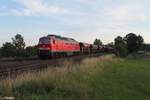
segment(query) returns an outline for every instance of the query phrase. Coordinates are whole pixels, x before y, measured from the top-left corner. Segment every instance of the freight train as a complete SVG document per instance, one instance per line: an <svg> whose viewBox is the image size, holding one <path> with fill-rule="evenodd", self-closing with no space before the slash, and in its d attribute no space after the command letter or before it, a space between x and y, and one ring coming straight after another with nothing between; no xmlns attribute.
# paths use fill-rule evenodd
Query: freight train
<svg viewBox="0 0 150 100"><path fill-rule="evenodd" d="M42 37L39 39L38 50L38 56L41 58L50 58L57 57L68 56L84 54L98 53L103 52L107 52L105 51L109 52L113 51L113 48L109 47L102 46L90 44L89 43L79 42L74 39L65 37L63 37L56 35L50 35Z"/></svg>

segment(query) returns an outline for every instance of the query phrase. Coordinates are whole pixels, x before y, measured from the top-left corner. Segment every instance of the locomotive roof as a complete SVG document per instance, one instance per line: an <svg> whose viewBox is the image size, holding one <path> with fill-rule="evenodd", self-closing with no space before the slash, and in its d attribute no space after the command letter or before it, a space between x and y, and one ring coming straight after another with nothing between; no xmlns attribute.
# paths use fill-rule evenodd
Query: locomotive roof
<svg viewBox="0 0 150 100"><path fill-rule="evenodd" d="M73 42L77 42L75 39L71 38L64 37L57 35L52 35L54 34L50 35L47 35L51 37L52 36L59 39L69 41Z"/></svg>

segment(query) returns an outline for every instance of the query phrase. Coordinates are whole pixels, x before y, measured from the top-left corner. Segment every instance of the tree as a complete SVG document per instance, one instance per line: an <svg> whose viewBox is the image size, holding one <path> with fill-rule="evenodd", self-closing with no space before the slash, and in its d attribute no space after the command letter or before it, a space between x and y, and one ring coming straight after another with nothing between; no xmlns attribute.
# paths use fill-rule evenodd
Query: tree
<svg viewBox="0 0 150 100"><path fill-rule="evenodd" d="M114 44L115 43L111 42L106 45L109 47L110 47L114 48Z"/></svg>
<svg viewBox="0 0 150 100"><path fill-rule="evenodd" d="M37 50L36 46L32 46L25 48L25 44L23 36L19 34L17 34L13 39L12 37L12 42L8 42L4 43L0 51L0 53L1 51L0 56L5 57L24 57L35 56L37 54Z"/></svg>
<svg viewBox="0 0 150 100"><path fill-rule="evenodd" d="M99 39L95 39L94 43L92 44L97 45L102 45L102 41Z"/></svg>
<svg viewBox="0 0 150 100"><path fill-rule="evenodd" d="M2 56L1 51L1 46L0 49L0 58Z"/></svg>
<svg viewBox="0 0 150 100"><path fill-rule="evenodd" d="M140 49L141 46L143 45L144 41L143 37L139 35L138 37L137 35L133 33L129 33L129 35L128 33L124 39L126 41L128 49L130 53L134 52Z"/></svg>
<svg viewBox="0 0 150 100"><path fill-rule="evenodd" d="M35 46L30 46L25 49L26 51L27 56L33 56L37 55L38 51L37 47Z"/></svg>
<svg viewBox="0 0 150 100"><path fill-rule="evenodd" d="M120 57L126 57L128 55L128 51L126 43L122 37L118 36L119 37L115 38L115 47L116 55Z"/></svg>
<svg viewBox="0 0 150 100"><path fill-rule="evenodd" d="M144 40L142 36L138 35L138 39L139 49L141 49L142 48L144 44Z"/></svg>
<svg viewBox="0 0 150 100"><path fill-rule="evenodd" d="M15 50L15 48L13 44L9 42L5 42L7 43L4 43L1 49L1 55L4 57L14 57L16 53Z"/></svg>
<svg viewBox="0 0 150 100"><path fill-rule="evenodd" d="M12 38L12 43L15 48L16 53L15 56L19 57L23 57L27 56L26 53L25 48L25 44L23 36L19 34L17 34L17 36L16 34L14 38Z"/></svg>
<svg viewBox="0 0 150 100"><path fill-rule="evenodd" d="M25 44L23 36L19 34L17 34L17 36L16 34L14 38L12 38L12 43L16 48L16 49L20 50L25 48Z"/></svg>

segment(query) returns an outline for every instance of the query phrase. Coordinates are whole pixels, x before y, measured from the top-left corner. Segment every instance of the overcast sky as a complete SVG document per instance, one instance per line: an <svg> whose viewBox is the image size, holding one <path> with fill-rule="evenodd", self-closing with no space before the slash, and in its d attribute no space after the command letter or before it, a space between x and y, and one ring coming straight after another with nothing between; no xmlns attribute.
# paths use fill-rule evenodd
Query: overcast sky
<svg viewBox="0 0 150 100"><path fill-rule="evenodd" d="M99 38L105 43L111 42L117 35L125 36L126 33L133 32L141 35L145 38L145 42L150 43L150 0L0 0L0 45L7 41L11 41L11 37L12 37L17 33L21 33L24 37L27 45L33 45L38 43L38 38L45 35L50 34L56 34L60 35L74 38L79 41L82 41L92 43L95 38Z"/></svg>

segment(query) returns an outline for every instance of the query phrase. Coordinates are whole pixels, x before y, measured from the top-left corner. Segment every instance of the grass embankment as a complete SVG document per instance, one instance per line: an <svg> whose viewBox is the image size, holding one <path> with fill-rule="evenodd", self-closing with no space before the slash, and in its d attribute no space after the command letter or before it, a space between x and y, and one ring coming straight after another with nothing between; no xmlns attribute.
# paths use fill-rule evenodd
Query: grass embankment
<svg viewBox="0 0 150 100"><path fill-rule="evenodd" d="M150 61L139 59L134 60L130 59L131 60L117 58L111 55L107 56L106 56L98 58L91 58L83 60L80 64L74 64L71 62L64 61L64 67L58 68L51 68L46 71L36 74L30 74L22 76L18 76L18 78L11 80L8 79L0 82L0 94L6 96L14 96L22 100L25 99L30 100L28 99L41 100L96 100L150 100Z"/></svg>

